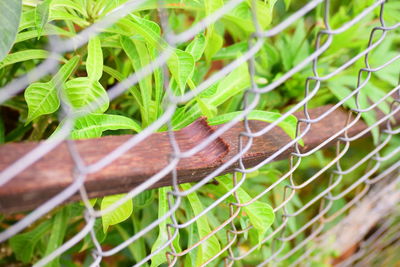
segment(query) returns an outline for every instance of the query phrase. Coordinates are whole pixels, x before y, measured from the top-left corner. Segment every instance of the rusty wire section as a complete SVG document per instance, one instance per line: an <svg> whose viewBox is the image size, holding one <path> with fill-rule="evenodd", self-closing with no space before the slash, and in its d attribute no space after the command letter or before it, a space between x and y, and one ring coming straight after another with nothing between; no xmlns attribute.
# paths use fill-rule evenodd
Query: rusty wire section
<svg viewBox="0 0 400 267"><path fill-rule="evenodd" d="M263 248L269 251L269 255L258 265L265 266L271 263L285 264L288 259L300 265L312 258L317 259L321 248L318 244L332 226L368 193L369 189L394 173L398 176L400 162L393 162L389 165L383 165L388 159L400 153L400 148L383 157L381 153L393 136L399 135L399 130L393 127L389 118L400 111L400 85L391 90L391 111L381 120L355 136L347 137L347 130L360 120L362 114L375 108L380 103L374 103L367 107L360 105L358 96L373 74L400 59L400 53L382 66L371 66L368 60L370 55L389 33L400 28L400 24L386 25L384 17L385 0L377 1L337 29L330 26L330 0L313 0L271 29L262 32L257 26L247 52L197 86L197 89L178 97L172 94L166 80L165 87L168 101L163 115L142 132L134 136L100 161L87 165L82 161L73 140L66 141L76 168L74 183L12 226L0 234L0 241L4 241L20 232L79 191L86 208L85 215L86 226L51 254L37 262L35 266L43 266L82 240L85 236L90 235L95 245L92 266L97 266L105 258L118 253L151 231L155 231L159 224L168 219L168 240L159 249L148 255L134 266L140 266L147 262L157 253L163 253L164 248L169 247L167 258L170 266L181 264L182 257L200 246L212 236L220 234L227 237L220 252L203 265L223 258L224 265L230 266L259 252L260 246L241 248L242 237L253 227L250 222L241 229L237 228L237 219L243 208L266 196L270 196L273 191L279 191L282 197L273 204L276 220L272 228L261 243ZM248 61L251 79L255 79L254 57L267 39L278 35L321 4L324 10L323 17L324 29L318 33L313 53L278 79L261 88L253 81L244 98L243 114L190 151L181 151L174 140L174 133L170 130L170 140L174 150L170 163L162 170L131 191L122 199L105 210L95 210L90 204L83 184L87 175L98 171L109 165L125 152L141 142L146 142L146 137L166 124L170 124L172 116L178 104L192 99L216 81L230 73L243 63ZM182 191L177 182L176 166L181 159L193 155L219 136L243 117L247 130L238 137L242 142L236 158L240 166L233 175L233 189L207 207L198 215L187 219L186 223L179 223L176 217L177 211L190 193L196 191L217 176L232 163L225 164L186 191ZM142 192L172 171L172 189L168 192L169 210L164 216L145 226L124 242L112 248L103 249L97 240L94 230L94 221ZM313 75L305 80L304 99L290 108L278 121L257 132L251 130L245 117L257 104L261 95L276 89L297 73L306 68L311 68ZM330 48L336 35L344 32L373 12L380 10L378 18L380 25L372 30L367 48L341 66L337 66L329 73L319 73L319 57ZM245 169L241 158L251 146L253 139L268 132L286 117L304 108L305 119L300 121L296 138L270 157L251 169ZM355 64L360 59L364 59L364 65L359 71L355 89L345 98L338 102L327 112L313 119L308 113L308 104L324 86L324 82L333 79L347 68ZM307 153L301 153L298 141L310 130L311 126L342 106L345 101L350 98L354 99L358 109L353 109L345 128L337 129L337 133ZM240 203L236 192L246 181L248 174L268 165L284 151L293 145L296 149L289 158L286 172L246 203ZM227 206L227 219L201 240L179 253L172 244L178 233L197 221L232 196L236 200ZM52 37L50 51L55 55L69 51L86 44L89 38L140 6L143 0L134 0L126 3L104 19L70 39L62 40ZM67 121L55 138L42 143L0 174L0 186L13 178L67 138L72 128L74 116L64 109ZM159 12L165 40L172 48L191 38L245 0L231 0L211 16L179 34L172 33L168 25L168 11L160 7ZM48 73L55 73L58 66L56 61L50 57L30 73L12 82L0 90L0 103L5 101L24 89L28 84L39 79ZM353 142L369 134L376 127L381 127L382 138L372 151L367 151L357 164L351 167L344 167ZM108 90L110 100L114 99L155 69L165 64L171 51L167 49L151 64ZM307 177L299 177L298 170L307 158L317 153L336 136L342 136L331 153L335 155ZM366 241L359 253L348 261L359 261L359 266L365 266L361 254L381 244L375 242L381 232L387 232L392 228L390 220ZM316 215L294 233L289 226L308 209L317 209ZM369 163L367 170L352 184L346 183L346 176L352 174L360 165ZM298 200L304 191L316 186L321 189L315 198ZM331 209L337 201L347 201L345 206L332 214ZM99 101L87 107L87 112L99 105ZM339 191L335 189L340 184L346 184L345 189ZM355 197L350 199L346 196L355 191ZM389 93L381 101L389 100ZM398 228L399 224L392 227Z"/></svg>

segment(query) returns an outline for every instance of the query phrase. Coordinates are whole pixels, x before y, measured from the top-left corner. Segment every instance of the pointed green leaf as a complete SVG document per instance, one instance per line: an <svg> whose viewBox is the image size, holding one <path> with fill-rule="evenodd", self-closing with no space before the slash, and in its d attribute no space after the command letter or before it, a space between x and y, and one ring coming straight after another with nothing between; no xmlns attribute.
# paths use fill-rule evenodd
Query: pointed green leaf
<svg viewBox="0 0 400 267"><path fill-rule="evenodd" d="M101 84L97 81L93 81L86 77L81 77L70 80L65 83L64 90L65 95L68 100L70 105L75 109L94 108L93 112L103 112L107 110L109 105L109 101L108 96L105 90Z"/></svg>
<svg viewBox="0 0 400 267"><path fill-rule="evenodd" d="M214 23L213 23L208 26L206 36L206 40L205 57L207 62L210 62L215 53L219 51L222 47L223 43L223 39L219 34L215 32L214 27ZM206 16L209 16L215 12L219 9L224 6L224 1L222 0L205 0L204 3Z"/></svg>
<svg viewBox="0 0 400 267"><path fill-rule="evenodd" d="M266 232L270 227L275 219L275 215L272 207L268 204L260 201L256 201L244 207L243 208L251 223L258 233L258 240L260 244ZM222 176L216 179L225 189L227 191L231 190L233 187L231 176ZM246 203L252 200L252 198L243 188L239 187L236 191L238 197L241 203Z"/></svg>
<svg viewBox="0 0 400 267"><path fill-rule="evenodd" d="M189 43L190 44L186 47L185 51L190 53L193 57L195 61L195 62L199 61L204 52L206 45L206 39L204 35L205 34L198 34L194 39L193 41Z"/></svg>
<svg viewBox="0 0 400 267"><path fill-rule="evenodd" d="M250 77L247 63L244 63L237 68L226 76L218 85L216 93L208 100L210 104L217 106L221 105L223 103L233 96L243 91L250 86Z"/></svg>
<svg viewBox="0 0 400 267"><path fill-rule="evenodd" d="M79 12L84 16L87 17L87 13L85 7L85 5L80 4L79 1L67 0L52 0L51 5L51 7L58 8L56 7L60 7L69 8L75 10Z"/></svg>
<svg viewBox="0 0 400 267"><path fill-rule="evenodd" d="M34 83L29 86L25 91L24 95L28 106L28 112L27 123L40 116L46 114L50 114L56 111L60 107L60 102L54 85L51 81L46 83Z"/></svg>
<svg viewBox="0 0 400 267"><path fill-rule="evenodd" d="M157 250L160 246L164 245L168 240L168 236L167 223L170 223L171 220L169 218L159 223L159 231L158 236L151 249L152 253ZM167 197L167 192L171 190L171 187L163 187L158 189L159 202L158 203L158 218L163 217L168 212L169 208ZM162 264L167 262L166 253L171 250L168 246L162 250L151 258L151 267L156 267ZM176 251L181 251L179 244L179 233L173 242Z"/></svg>
<svg viewBox="0 0 400 267"><path fill-rule="evenodd" d="M207 39L207 45L204 52L205 56L207 62L210 62L213 56L222 48L224 38L214 31L212 31L212 32L206 35Z"/></svg>
<svg viewBox="0 0 400 267"><path fill-rule="evenodd" d="M10 241L10 245L12 250L15 254L16 259L24 263L28 263L32 261L33 253L39 240L43 237L43 235L51 229L52 224L51 220L46 220L29 232L19 234L11 237Z"/></svg>
<svg viewBox="0 0 400 267"><path fill-rule="evenodd" d="M91 38L88 43L88 54L86 62L86 66L88 77L93 80L97 81L101 78L103 71L103 56L100 39L96 36L96 37Z"/></svg>
<svg viewBox="0 0 400 267"><path fill-rule="evenodd" d="M50 254L60 246L63 244L63 243L68 225L69 213L69 208L68 206L57 212L54 217L52 221L52 227L50 237L47 243L46 251L45 252L45 256L46 256ZM60 266L59 257L55 257L50 263L46 264L46 267L55 267Z"/></svg>
<svg viewBox="0 0 400 267"><path fill-rule="evenodd" d="M196 259L196 267L204 263L211 258L217 253L219 252L221 248L218 240L215 235L212 235L199 246ZM198 229L199 239L203 238L212 232L208 221L206 215L203 215L196 220L196 224ZM195 215L200 214L204 209L202 204L199 198L195 192L188 195L187 197ZM184 190L188 190L192 187L188 184L182 184L181 186Z"/></svg>
<svg viewBox="0 0 400 267"><path fill-rule="evenodd" d="M120 42L125 52L128 56L130 60L135 71L138 71L144 67L150 64L150 56L148 50L146 46L143 42L136 40L131 40L129 37L121 36ZM151 75L147 75L139 80L140 93L142 104L144 109L142 113L143 127L147 126L149 122L150 112L150 107L152 92L152 82Z"/></svg>
<svg viewBox="0 0 400 267"><path fill-rule="evenodd" d="M133 211L133 209L132 200L128 200L110 212L102 216L103 231L106 233L110 225L114 225L126 220L130 217ZM120 195L116 195L108 196L103 198L101 204L101 210L105 210L105 209L125 196L124 194L118 194Z"/></svg>
<svg viewBox="0 0 400 267"><path fill-rule="evenodd" d="M271 123L277 120L283 116L278 113L274 112L270 112L257 110L253 110L246 116L250 120L257 120L266 122ZM296 132L297 124L297 119L294 115L290 115L277 125L280 127L294 140ZM220 115L213 118L209 118L208 121L210 125L217 125L229 122L242 113L241 110L237 112L233 112Z"/></svg>
<svg viewBox="0 0 400 267"><path fill-rule="evenodd" d="M44 27L48 21L49 16L49 12L50 4L51 0L44 0L44 1L38 4L35 9L35 21L38 37L39 39L41 35Z"/></svg>
<svg viewBox="0 0 400 267"><path fill-rule="evenodd" d="M41 34L45 36L50 35L56 35L62 37L73 37L75 34L55 25L49 24L48 24L44 26L43 31ZM15 41L15 43L22 42L30 39L37 38L39 37L38 32L35 28L34 30L30 30L22 32L19 32Z"/></svg>
<svg viewBox="0 0 400 267"><path fill-rule="evenodd" d="M0 3L0 31L1 35L0 40L0 61L2 61L10 50L16 38L20 21L22 10L22 0L2 0Z"/></svg>
<svg viewBox="0 0 400 267"><path fill-rule="evenodd" d="M94 138L101 137L103 132L107 130L111 130L130 129L140 133L141 129L138 123L127 117L118 115L104 114L90 114L79 118L75 120L74 129L71 134L71 139L79 139Z"/></svg>
<svg viewBox="0 0 400 267"><path fill-rule="evenodd" d="M56 87L55 85L59 78L59 83L63 83L74 71L79 61L79 56L74 57L61 67L58 73L54 76L53 80L46 83L33 83L25 90L24 95L26 101L28 106L28 112L27 123L42 115L46 114L50 114L56 111L60 107L60 102L57 93Z"/></svg>
<svg viewBox="0 0 400 267"><path fill-rule="evenodd" d="M168 67L179 88L181 94L184 94L187 81L192 75L194 70L195 64L193 57L190 53L177 49L175 49L175 53L172 54L168 61Z"/></svg>
<svg viewBox="0 0 400 267"><path fill-rule="evenodd" d="M242 92L250 86L250 76L247 68L247 64L244 63L229 74L225 77L216 85L211 86L208 90L210 89L210 92L207 93L207 98L201 99L210 106L218 107L232 97ZM174 117L172 122L173 122L174 129L180 129L188 125L201 116L201 111L197 103L196 104L179 117ZM216 90L213 86L217 86Z"/></svg>
<svg viewBox="0 0 400 267"><path fill-rule="evenodd" d="M53 76L52 82L57 85L58 83L62 84L66 82L69 77L73 74L78 66L78 65L80 58L79 56L74 56L66 63L62 66L54 77Z"/></svg>
<svg viewBox="0 0 400 267"><path fill-rule="evenodd" d="M230 60L235 59L239 56L238 55L244 54L248 49L248 43L246 42L239 42L226 47L221 48L213 57L212 59L215 60Z"/></svg>
<svg viewBox="0 0 400 267"><path fill-rule="evenodd" d="M20 62L22 62L30 60L40 59L44 59L48 58L49 54L49 52L45 50L37 49L28 49L26 50L25 50L9 54L0 62L0 69L6 66L14 64Z"/></svg>

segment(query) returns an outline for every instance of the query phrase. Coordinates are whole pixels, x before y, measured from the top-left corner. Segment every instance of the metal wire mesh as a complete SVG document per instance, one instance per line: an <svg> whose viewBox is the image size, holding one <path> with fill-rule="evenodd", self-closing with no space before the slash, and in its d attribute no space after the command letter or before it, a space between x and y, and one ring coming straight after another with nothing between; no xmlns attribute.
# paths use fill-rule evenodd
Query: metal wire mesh
<svg viewBox="0 0 400 267"><path fill-rule="evenodd" d="M386 162L400 153L399 147L384 156L382 152L394 136L399 136L399 130L393 127L389 119L399 112L399 84L378 101L364 107L359 101L359 95L375 73L400 60L400 53L381 66L371 66L368 58L387 36L400 28L400 23L389 25L385 22L385 0L377 0L346 23L335 28L330 25L330 0L312 0L270 29L262 31L254 18L255 29L246 52L222 68L198 85L196 89L179 96L174 95L169 86L169 80L165 81L166 99L165 110L161 117L141 132L131 138L98 162L88 165L81 159L74 140L67 140L76 115L68 110L68 104L61 98L63 111L61 115L65 122L60 131L51 139L45 141L0 173L0 186L5 184L57 146L66 140L70 154L75 163L74 183L17 222L0 233L0 240L3 242L25 229L59 206L75 193L79 193L85 205L84 215L85 225L73 236L50 254L38 261L34 266L43 266L90 235L95 247L92 251L92 266L97 266L108 257L116 255L148 234L157 230L158 224L168 221L168 236L159 248L146 255L133 266L140 266L151 261L152 257L168 248L167 257L169 266L184 264L181 259L215 236L223 239L221 250L201 266L219 262L228 266L232 266L261 252L267 255L258 265L278 264L287 265L290 258L293 265L305 265L311 259L322 262L321 241L327 237L328 231L347 214L348 210L361 201L374 185L392 177L398 177L400 162ZM171 124L172 117L179 104L192 100L211 85L243 64L248 62L252 85L246 91L243 101L243 109L240 115L189 151L182 151L177 144ZM132 149L165 124L169 125L170 143L174 151L168 165L140 185L130 189L126 196L104 210L95 210L90 204L84 184L87 175L95 173L108 166L127 151ZM313 53L275 80L262 87L257 86L255 80L254 57L268 39L277 36L295 24L306 15L322 5L324 11L322 17L323 29L318 32ZM103 248L97 239L94 228L96 220L151 187L168 173L172 173L171 187L167 194L169 205L167 213L154 221L145 223L123 242L111 248ZM27 74L12 81L0 90L0 104L22 91L31 83L50 73L56 73L59 66L57 56L85 45L89 39L139 7L145 1L135 0L126 2L108 15L70 39L62 40L55 35L50 38L49 52L51 56ZM179 187L176 167L180 160L191 156L204 148L235 124L242 118L247 129L239 137L241 145L234 160L223 165L187 190L183 190ZM160 0L158 9L164 40L169 46L150 64L106 91L111 101L159 67L166 68L166 62L173 48L190 39L236 7L244 0L231 0L211 15L180 33L173 33L168 24L168 10L164 8ZM305 68L313 72L304 82L304 98L290 107L281 118L259 131L252 131L245 116L256 107L261 95L274 91ZM292 113L304 109L305 119L299 120L296 138L254 167L247 169L243 166L242 157L250 148L254 139L270 131ZM380 25L373 27L364 49L338 66L331 66L329 73L320 73L320 58L335 42L335 36L345 32L371 14L377 14L375 22ZM236 161L241 166L234 171L232 178L233 188L220 198L209 201L207 207L197 215L188 216L183 224L177 218L189 194L199 190ZM237 221L244 208L263 198L273 198L274 194L280 196L272 206L277 219L261 243L251 247L242 246L243 239L254 226L249 221L239 229ZM310 151L302 153L298 141L305 136L312 126L343 106L348 99L353 99L357 108L350 109L353 115L345 128L337 129L337 133ZM355 65L359 66L354 81L355 87L349 95L337 102L326 112L318 117L310 117L308 104L326 87L326 81L333 80L349 67ZM272 182L266 182L264 188L248 202L241 203L236 192L247 182L249 173L267 167L286 150L294 146L296 151L291 155L283 172ZM178 235L219 207L223 206L227 200L230 205L225 205L226 219L220 223L205 236L182 251L177 251L173 244ZM370 112L384 101L390 101L390 112L357 135L348 137L347 132L355 123L362 119L362 114ZM381 130L377 143L362 155L357 155L357 161L352 167L345 163L353 156L352 146L379 126ZM327 149L332 156L328 161L317 164L314 170L305 171L303 166L321 152L323 147L338 136L342 136L333 149ZM307 222L294 232L290 226L307 211L313 210L314 217L307 218ZM305 194L311 188L318 188L318 194L309 199ZM100 98L85 109L89 112L102 103ZM346 203L337 211L334 206L339 202ZM365 164L369 167L360 173L358 169ZM351 175L359 177L348 182ZM253 17L257 15L253 8ZM363 65L358 64L363 59Z"/></svg>

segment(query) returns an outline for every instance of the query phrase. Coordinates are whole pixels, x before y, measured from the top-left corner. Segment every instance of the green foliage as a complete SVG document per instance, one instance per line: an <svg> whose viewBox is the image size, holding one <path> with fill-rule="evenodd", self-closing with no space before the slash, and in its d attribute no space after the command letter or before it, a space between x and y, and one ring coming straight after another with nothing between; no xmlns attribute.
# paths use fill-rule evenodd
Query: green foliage
<svg viewBox="0 0 400 267"><path fill-rule="evenodd" d="M275 121L281 117L281 114L273 112L262 111L258 110L252 110L247 116L247 120L256 120L271 123ZM294 139L295 137L297 125L297 119L294 115L290 115L278 124L290 137ZM207 120L210 125L216 125L225 123L230 121L239 116L242 112L238 111L224 114Z"/></svg>
<svg viewBox="0 0 400 267"><path fill-rule="evenodd" d="M50 254L60 246L63 244L64 239L68 225L69 214L69 210L70 208L68 206L64 208L54 216L51 230L49 240L48 239L46 250L44 255L46 256ZM49 267L53 267L60 266L59 259L59 257L57 257L45 266Z"/></svg>
<svg viewBox="0 0 400 267"><path fill-rule="evenodd" d="M269 204L259 201L255 201L248 205L243 207L243 208L247 215L251 223L258 233L258 241L260 245L263 238L266 232L271 226L275 219L275 215L273 209ZM252 197L242 188L238 188L236 192L240 203L247 203L251 201ZM233 188L232 181L231 177L227 176L222 176L216 180L228 191Z"/></svg>
<svg viewBox="0 0 400 267"><path fill-rule="evenodd" d="M28 115L26 123L28 123L33 120L42 115L46 114L50 114L54 112L59 108L60 104L60 100L59 100L56 87L58 83L64 83L68 78L74 71L79 61L79 57L75 56L60 68L59 72L55 75L53 79L48 82L44 83L37 82L32 84L26 88L24 96L28 106Z"/></svg>
<svg viewBox="0 0 400 267"><path fill-rule="evenodd" d="M162 221L158 226L159 231L158 236L151 249L152 254L153 253L162 246L168 241L168 236L167 223L169 223L172 221L168 218ZM172 188L168 187L158 188L158 194L159 198L158 203L158 217L160 218L164 216L168 213L169 208L167 198L167 193ZM167 262L166 252L171 250L168 246L162 250L151 258L151 267L156 267L162 264ZM181 249L179 243L179 233L178 236L174 239L173 244L175 250L179 252Z"/></svg>
<svg viewBox="0 0 400 267"><path fill-rule="evenodd" d="M40 37L44 28L44 27L48 21L49 16L49 12L51 0L44 0L44 1L38 4L35 9L35 20L38 38Z"/></svg>
<svg viewBox="0 0 400 267"><path fill-rule="evenodd" d="M206 238L204 242L198 248L196 257L195 266L199 266L204 263L220 251L221 247L219 242L215 235L210 235L211 229L207 218L204 214L196 220L197 229L198 233L200 239ZM190 193L187 197L191 207L195 216L199 215L203 210L203 206L199 198L196 193ZM181 186L184 190L188 190L192 187L188 184L182 184Z"/></svg>
<svg viewBox="0 0 400 267"><path fill-rule="evenodd" d="M120 223L124 221L130 217L133 211L133 207L132 200L128 200L110 212L102 216L102 220L103 230L105 234L110 226L113 225ZM121 195L115 195L104 197L101 202L101 210L105 210L105 209L119 200L125 196L124 194L119 194Z"/></svg>
<svg viewBox="0 0 400 267"><path fill-rule="evenodd" d="M71 138L76 139L81 139L94 138L101 137L103 132L109 130L113 130L126 129L133 130L136 132L140 132L141 128L139 124L132 120L124 116L115 115L107 114L91 114L84 116L77 119L75 121L74 129L71 134Z"/></svg>
<svg viewBox="0 0 400 267"><path fill-rule="evenodd" d="M49 219L37 226L31 231L13 236L10 240L10 245L12 249L16 256L16 258L24 263L29 263L33 256L34 251L38 243L44 234L51 229L52 223Z"/></svg>
<svg viewBox="0 0 400 267"><path fill-rule="evenodd" d="M7 54L11 48L14 42L18 32L18 28L22 11L22 0L11 0L7 1L0 1L0 31L2 35L0 39L0 61L2 61Z"/></svg>

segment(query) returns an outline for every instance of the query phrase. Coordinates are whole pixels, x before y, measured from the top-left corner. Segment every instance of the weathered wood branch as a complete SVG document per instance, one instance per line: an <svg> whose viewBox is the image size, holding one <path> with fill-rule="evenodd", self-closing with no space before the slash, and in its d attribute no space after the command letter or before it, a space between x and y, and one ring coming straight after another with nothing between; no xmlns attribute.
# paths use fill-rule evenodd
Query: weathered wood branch
<svg viewBox="0 0 400 267"><path fill-rule="evenodd" d="M7 213L32 209L58 193L73 182L74 164L65 142L58 146L34 164L29 167L0 188L0 212ZM172 149L167 132L162 132L151 135L106 167L97 172L86 176L85 187L90 197L99 197L107 195L126 192L137 186L168 165ZM238 153L238 136L244 129L243 123L237 123L204 149L193 156L189 158L182 159L177 166L178 183L197 182L226 162ZM252 167L263 161L292 140L278 127L274 127L271 131L260 137L254 138L252 148L243 156L243 161L246 167ZM307 151L315 147L345 127L348 119L348 112L338 109L317 123L312 124L311 129L303 139L305 144L301 151ZM75 141L77 148L82 158L87 165L97 162L132 136L110 136L101 138ZM211 133L221 126L209 126L204 119L200 119L187 127L175 132L176 139L182 151L186 151L205 140ZM38 141L7 144L0 146L0 172L38 145ZM348 130L348 135L352 136L367 128L361 120ZM327 111L332 106L323 106L309 111L311 118L315 118ZM153 188L172 185L171 173L153 185ZM259 130L265 127L267 123L251 120L250 125L253 131ZM293 151L293 147L284 151L275 160L287 158ZM238 164L233 164L222 173L230 173ZM303 111L295 114L298 118L304 118ZM75 194L70 201L79 199L79 195Z"/></svg>

